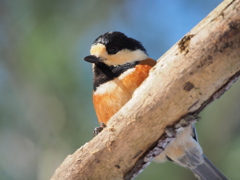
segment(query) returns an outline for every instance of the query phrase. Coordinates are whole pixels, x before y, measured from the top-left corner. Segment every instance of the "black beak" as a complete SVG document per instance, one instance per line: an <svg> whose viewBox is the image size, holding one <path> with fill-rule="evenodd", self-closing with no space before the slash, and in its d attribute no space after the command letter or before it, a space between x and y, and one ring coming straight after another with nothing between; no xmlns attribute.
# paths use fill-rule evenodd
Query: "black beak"
<svg viewBox="0 0 240 180"><path fill-rule="evenodd" d="M87 56L83 59L86 61L91 63L95 63L102 62L102 59L93 55L88 55L90 56Z"/></svg>

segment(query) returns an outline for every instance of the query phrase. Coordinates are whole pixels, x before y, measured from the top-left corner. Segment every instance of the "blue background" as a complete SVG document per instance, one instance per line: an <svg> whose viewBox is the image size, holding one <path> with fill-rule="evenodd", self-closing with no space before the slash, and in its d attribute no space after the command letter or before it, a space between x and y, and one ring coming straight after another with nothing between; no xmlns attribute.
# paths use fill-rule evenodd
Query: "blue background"
<svg viewBox="0 0 240 180"><path fill-rule="evenodd" d="M88 54L91 44L96 37L108 31L120 31L142 42L151 58L157 59L188 32L221 2L220 0L183 0L175 1L171 0L165 1L150 0L148 1L138 0L126 1L95 0L81 1L71 0L67 1L61 0L23 0L19 1L9 0L0 0L0 7L0 180L42 180L49 179L60 164L68 154L72 154L76 149L92 139L92 131L98 124L92 104L92 78L91 65L82 60ZM223 173L231 179L240 179L239 171L240 161L240 137L239 133L240 127L240 81L234 84L232 88L221 97L206 108L200 115L202 119L197 125L200 142L205 153ZM194 179L191 172L170 162L163 164L152 163L147 169L136 178L138 180L179 179L177 180Z"/></svg>

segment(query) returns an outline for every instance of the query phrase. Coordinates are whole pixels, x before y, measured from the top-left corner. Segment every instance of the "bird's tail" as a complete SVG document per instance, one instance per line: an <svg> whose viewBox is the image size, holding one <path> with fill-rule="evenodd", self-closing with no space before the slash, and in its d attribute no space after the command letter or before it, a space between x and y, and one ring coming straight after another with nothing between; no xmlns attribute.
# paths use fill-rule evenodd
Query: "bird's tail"
<svg viewBox="0 0 240 180"><path fill-rule="evenodd" d="M228 180L208 159L204 154L203 157L204 162L196 167L197 168L191 169L192 171L198 179L203 180Z"/></svg>

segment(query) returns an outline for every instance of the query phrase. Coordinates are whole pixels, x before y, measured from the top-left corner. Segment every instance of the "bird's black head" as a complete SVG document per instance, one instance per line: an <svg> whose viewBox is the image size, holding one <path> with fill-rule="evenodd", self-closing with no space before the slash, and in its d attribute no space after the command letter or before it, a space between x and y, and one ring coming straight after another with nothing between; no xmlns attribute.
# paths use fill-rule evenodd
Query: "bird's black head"
<svg viewBox="0 0 240 180"><path fill-rule="evenodd" d="M141 61L148 58L148 56L145 49L142 44L138 41L132 38L127 37L126 35L120 32L108 32L98 37L93 43L90 51L91 55L86 57L85 56L85 60L92 63L101 62L105 63L107 65L122 65L128 63L137 61Z"/></svg>
<svg viewBox="0 0 240 180"><path fill-rule="evenodd" d="M97 45L99 43L105 45L108 54L115 54L120 51L124 49L127 49L132 51L137 50L141 50L145 52L146 54L146 50L145 49L140 42L132 38L127 37L126 35L120 32L114 31L116 32L108 32L98 37L93 43L93 45Z"/></svg>

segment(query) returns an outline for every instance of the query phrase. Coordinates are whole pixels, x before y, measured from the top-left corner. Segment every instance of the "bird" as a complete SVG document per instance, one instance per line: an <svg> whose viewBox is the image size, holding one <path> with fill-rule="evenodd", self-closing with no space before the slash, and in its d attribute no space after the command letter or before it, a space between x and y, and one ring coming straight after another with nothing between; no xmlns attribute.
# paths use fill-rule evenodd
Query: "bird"
<svg viewBox="0 0 240 180"><path fill-rule="evenodd" d="M92 44L90 50L90 54L83 59L92 64L93 78L93 103L100 126L95 131L95 133L99 133L104 128L111 117L116 113L131 99L134 92L148 76L151 69L155 66L156 62L155 60L150 58L146 50L140 41L127 36L123 33L118 31L111 31L103 34L96 38ZM201 180L228 180L211 162L203 153L203 151L198 141L195 126L191 125L182 130L173 141L171 141L164 151L153 160L156 162L164 162L169 160L183 167L190 169L197 178Z"/></svg>

